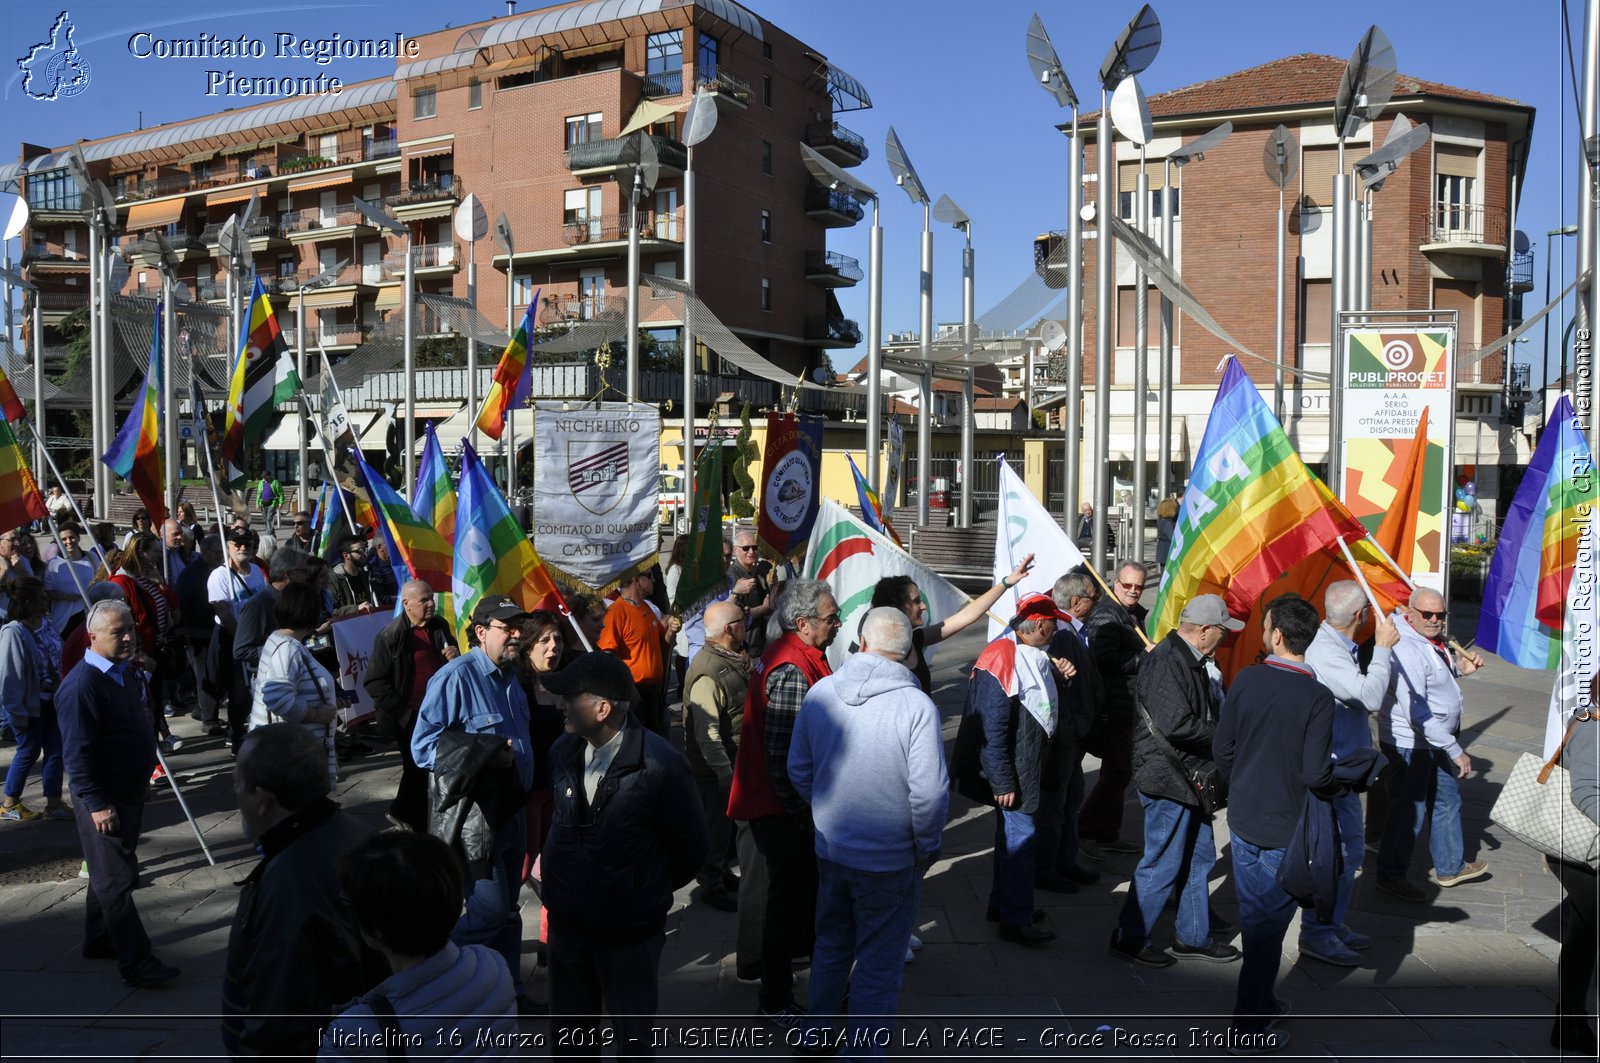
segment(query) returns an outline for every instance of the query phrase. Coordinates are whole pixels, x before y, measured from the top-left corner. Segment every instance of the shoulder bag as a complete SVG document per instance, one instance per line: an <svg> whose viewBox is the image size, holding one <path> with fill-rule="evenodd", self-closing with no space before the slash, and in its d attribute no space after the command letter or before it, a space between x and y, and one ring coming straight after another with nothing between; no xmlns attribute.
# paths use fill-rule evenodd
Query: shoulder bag
<svg viewBox="0 0 1600 1063"><path fill-rule="evenodd" d="M1546 762L1533 753L1523 753L1516 762L1491 811L1491 820L1510 834L1542 853L1571 864L1600 870L1600 826L1572 805L1570 773L1558 763L1577 726L1597 718L1587 712L1574 717L1554 755Z"/></svg>
<svg viewBox="0 0 1600 1063"><path fill-rule="evenodd" d="M1227 785L1219 767L1214 763L1198 768L1188 767L1179 751L1160 733L1142 702L1135 696L1135 708L1158 748L1194 789L1200 810L1207 815L1212 815L1226 807Z"/></svg>

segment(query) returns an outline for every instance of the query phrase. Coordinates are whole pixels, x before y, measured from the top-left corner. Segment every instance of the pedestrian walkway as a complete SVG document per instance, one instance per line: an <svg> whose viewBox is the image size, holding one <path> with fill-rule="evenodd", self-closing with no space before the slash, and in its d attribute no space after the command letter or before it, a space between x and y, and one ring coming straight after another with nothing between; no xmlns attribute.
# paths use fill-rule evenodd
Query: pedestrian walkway
<svg viewBox="0 0 1600 1063"><path fill-rule="evenodd" d="M1363 967L1341 968L1299 956L1289 933L1278 991L1292 1006L1290 1054L1352 1059L1421 1057L1526 1058L1546 1056L1556 980L1561 891L1537 854L1488 825L1488 811L1518 754L1541 744L1551 675L1517 669L1491 658L1489 668L1464 682L1466 743L1476 771L1462 786L1468 857L1488 861L1487 877L1446 891L1427 884L1428 904L1408 904L1375 890L1367 871L1358 882L1350 924L1375 938ZM13 1056L215 1058L221 1053L217 1019L224 954L238 886L256 859L233 804L230 763L221 739L200 736L199 725L181 716L173 724L186 746L172 761L218 863L208 867L168 788L160 787L147 813L138 904L159 954L185 972L170 988L152 991L124 988L110 964L79 958L83 899L75 832L66 821L0 825L0 1024L0 1051ZM887 1035L916 1056L981 1059L1001 1056L1220 1055L1238 966L1184 962L1165 970L1140 969L1106 955L1106 944L1137 856L1109 856L1102 881L1073 895L1038 895L1060 939L1045 949L1027 949L1001 941L983 915L989 884L990 812L956 798L942 856L928 877L916 931L926 944L906 970L902 1023ZM736 917L691 901L685 889L670 920L662 974L663 1055L711 1059L789 1054L778 1030L755 1022L756 989L736 983L733 960ZM377 829L399 771L396 753L383 753L343 765L338 800ZM935 693L952 739L965 690L964 672L981 647L982 634L971 631L937 648ZM1219 823L1213 902L1220 915L1237 922L1224 823ZM524 890L527 969L536 964L537 898ZM549 990L542 967L529 980L530 995L543 999ZM1420 843L1412 881L1425 882L1427 846ZM1128 836L1138 838L1138 802L1129 800ZM548 1022L524 1020L524 1032L548 1037ZM1156 929L1156 946L1171 944L1170 918Z"/></svg>

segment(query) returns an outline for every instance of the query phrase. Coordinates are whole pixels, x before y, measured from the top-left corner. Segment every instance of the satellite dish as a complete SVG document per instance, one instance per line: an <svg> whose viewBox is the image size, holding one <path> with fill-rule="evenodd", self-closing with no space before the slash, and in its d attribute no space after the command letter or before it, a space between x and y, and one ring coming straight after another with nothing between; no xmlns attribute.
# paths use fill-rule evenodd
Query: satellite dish
<svg viewBox="0 0 1600 1063"><path fill-rule="evenodd" d="M1111 120L1118 134L1127 140L1141 147L1149 143L1153 136L1152 121L1145 95L1136 78L1130 75L1119 82L1113 93L1110 106Z"/></svg>
<svg viewBox="0 0 1600 1063"><path fill-rule="evenodd" d="M372 225L386 232L396 235L406 235L407 231L403 225L385 212L357 196L353 196L352 200L356 210Z"/></svg>
<svg viewBox="0 0 1600 1063"><path fill-rule="evenodd" d="M718 113L715 98L703 85L695 93L688 107L683 128L683 142L687 148L692 148L705 140L713 131L717 123Z"/></svg>
<svg viewBox="0 0 1600 1063"><path fill-rule="evenodd" d="M481 202L475 193L469 193L456 209L454 217L454 232L460 239L474 243L488 234L488 221L486 211Z"/></svg>
<svg viewBox="0 0 1600 1063"><path fill-rule="evenodd" d="M971 229L971 218L947 195L941 195L940 199L935 203L932 213L934 219L949 224L958 229L965 230Z"/></svg>
<svg viewBox="0 0 1600 1063"><path fill-rule="evenodd" d="M821 365L813 369L811 373L811 377L814 383L823 386L827 386L832 383L832 379L829 370Z"/></svg>
<svg viewBox="0 0 1600 1063"><path fill-rule="evenodd" d="M1347 65L1339 86L1334 109L1333 122L1337 138L1343 140L1355 134L1362 123L1376 118L1392 96L1396 78L1396 66L1392 46L1382 30L1374 24L1366 31Z"/></svg>
<svg viewBox="0 0 1600 1063"><path fill-rule="evenodd" d="M507 215L503 212L497 217L493 231L493 237L496 244L508 257L514 256L514 244L511 226Z"/></svg>
<svg viewBox="0 0 1600 1063"><path fill-rule="evenodd" d="M1513 243L1513 247L1514 253L1520 255L1527 254L1532 250L1529 238L1525 232L1519 229L1514 232Z"/></svg>
<svg viewBox="0 0 1600 1063"><path fill-rule="evenodd" d="M824 157L807 145L800 143L801 158L811 176L827 188L848 194L858 202L864 203L876 198L877 194L874 190Z"/></svg>
<svg viewBox="0 0 1600 1063"><path fill-rule="evenodd" d="M1280 123L1272 132L1267 140L1264 152L1264 166L1267 177L1279 188L1284 189L1293 181L1298 171L1300 151L1298 142L1292 131Z"/></svg>
<svg viewBox="0 0 1600 1063"><path fill-rule="evenodd" d="M1052 354L1058 350L1067 342L1068 336L1065 329L1061 323L1053 319L1048 319L1041 324L1039 338L1045 351Z"/></svg>
<svg viewBox="0 0 1600 1063"><path fill-rule="evenodd" d="M1036 81L1054 97L1059 106L1077 108L1078 99L1062 67L1058 56L1038 14L1034 13L1031 18L1027 32L1027 61Z"/></svg>
<svg viewBox="0 0 1600 1063"><path fill-rule="evenodd" d="M1159 18L1147 3L1126 26L1116 40L1103 61L1099 73L1103 90L1111 91L1125 78L1142 73L1155 59L1161 44L1161 30Z"/></svg>
<svg viewBox="0 0 1600 1063"><path fill-rule="evenodd" d="M1224 122L1168 156L1169 162L1180 168L1191 161L1203 161L1206 153L1213 150L1230 136L1233 128L1231 122Z"/></svg>
<svg viewBox="0 0 1600 1063"><path fill-rule="evenodd" d="M256 190L251 195L244 208L238 215L238 227L241 235L248 235L250 229L255 223L259 215L260 193Z"/></svg>
<svg viewBox="0 0 1600 1063"><path fill-rule="evenodd" d="M1397 171L1403 159L1426 144L1431 134L1430 128L1426 123L1414 126L1403 116L1398 116L1383 146L1354 164L1363 186L1373 190L1379 190L1387 177Z"/></svg>
<svg viewBox="0 0 1600 1063"><path fill-rule="evenodd" d="M4 240L8 241L19 236L28 223L30 212L25 199L16 193L6 192L0 194L0 217L3 221Z"/></svg>
<svg viewBox="0 0 1600 1063"><path fill-rule="evenodd" d="M892 125L888 131L886 141L886 162L895 178L897 184L903 188L914 204L927 204L929 199L924 187L909 160Z"/></svg>

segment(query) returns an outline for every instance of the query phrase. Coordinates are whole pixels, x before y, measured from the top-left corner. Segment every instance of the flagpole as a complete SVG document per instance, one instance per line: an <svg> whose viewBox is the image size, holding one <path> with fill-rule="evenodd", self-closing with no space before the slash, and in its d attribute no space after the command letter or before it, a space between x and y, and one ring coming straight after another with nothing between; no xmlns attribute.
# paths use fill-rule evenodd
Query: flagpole
<svg viewBox="0 0 1600 1063"><path fill-rule="evenodd" d="M1366 596L1376 618L1380 620L1383 616L1383 611L1362 571L1355 561L1347 544L1342 537L1336 540L1347 563Z"/></svg>
<svg viewBox="0 0 1600 1063"><path fill-rule="evenodd" d="M164 776L167 780L210 866L215 866L216 862L205 842L203 835L188 806L173 774L167 765L158 743L156 747L157 754Z"/></svg>
<svg viewBox="0 0 1600 1063"><path fill-rule="evenodd" d="M210 445L210 426L209 419L197 380L192 379L191 384L192 396L201 436L196 442L203 454L207 470L209 485L213 498L217 522L220 528L222 509L215 468L215 464Z"/></svg>
<svg viewBox="0 0 1600 1063"><path fill-rule="evenodd" d="M337 479L338 473L333 454L330 449L330 442L325 427L317 422L318 436L323 450L329 473L334 478L332 482L335 492L343 490ZM351 534L359 534L353 515L341 495L338 500ZM303 389L299 394L303 414L308 420L312 416L306 395Z"/></svg>
<svg viewBox="0 0 1600 1063"><path fill-rule="evenodd" d="M1388 564L1391 568L1413 592L1417 589L1416 585L1375 538L1368 532L1365 541L1371 545ZM1446 640L1448 645L1459 654L1471 656L1463 645L1452 636L1447 635ZM1357 569L1357 576L1365 588L1365 582ZM1374 600L1374 613L1381 613ZM1342 547L1344 540L1340 540ZM1479 664L1479 669L1484 666ZM1369 598L1372 596L1369 590Z"/></svg>
<svg viewBox="0 0 1600 1063"><path fill-rule="evenodd" d="M85 534L89 532L91 526L68 488L65 480L53 460L47 448L40 448L45 460L68 500ZM27 426L37 439L39 434L30 421Z"/></svg>
<svg viewBox="0 0 1600 1063"><path fill-rule="evenodd" d="M59 537L58 525L54 517L47 518L54 541L58 548L58 555L64 560L78 592L84 603L86 610L91 606L85 586L80 575L74 566L70 558L67 558L65 549ZM92 556L85 552L85 557Z"/></svg>

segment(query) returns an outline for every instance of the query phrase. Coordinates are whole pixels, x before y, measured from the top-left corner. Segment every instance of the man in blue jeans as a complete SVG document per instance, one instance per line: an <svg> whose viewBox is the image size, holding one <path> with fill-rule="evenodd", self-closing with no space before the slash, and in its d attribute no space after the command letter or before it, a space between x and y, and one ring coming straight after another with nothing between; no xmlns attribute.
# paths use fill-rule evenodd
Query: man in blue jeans
<svg viewBox="0 0 1600 1063"><path fill-rule="evenodd" d="M912 624L901 608L883 607L870 610L860 631L861 649L838 670L809 689L797 720L787 760L789 778L813 812L819 884L810 984L810 1013L816 1020L840 1015L848 992L852 1026L896 1013L903 972L905 944L915 922L919 880L940 853L949 795L938 709L903 662L912 647Z"/></svg>
<svg viewBox="0 0 1600 1063"><path fill-rule="evenodd" d="M1263 615L1263 642L1270 655L1263 664L1242 670L1227 695L1213 740L1214 758L1229 781L1229 820L1235 888L1239 903L1243 946L1233 1022L1226 1041L1231 1054L1246 1055L1278 1051L1288 1044L1288 1034L1274 1025L1288 1010L1272 994L1285 936L1299 903L1277 883L1277 872L1295 831L1308 790L1326 799L1338 796L1343 787L1335 780L1332 753L1334 698L1303 660L1321 622L1314 608L1301 598L1286 596L1271 601Z"/></svg>

